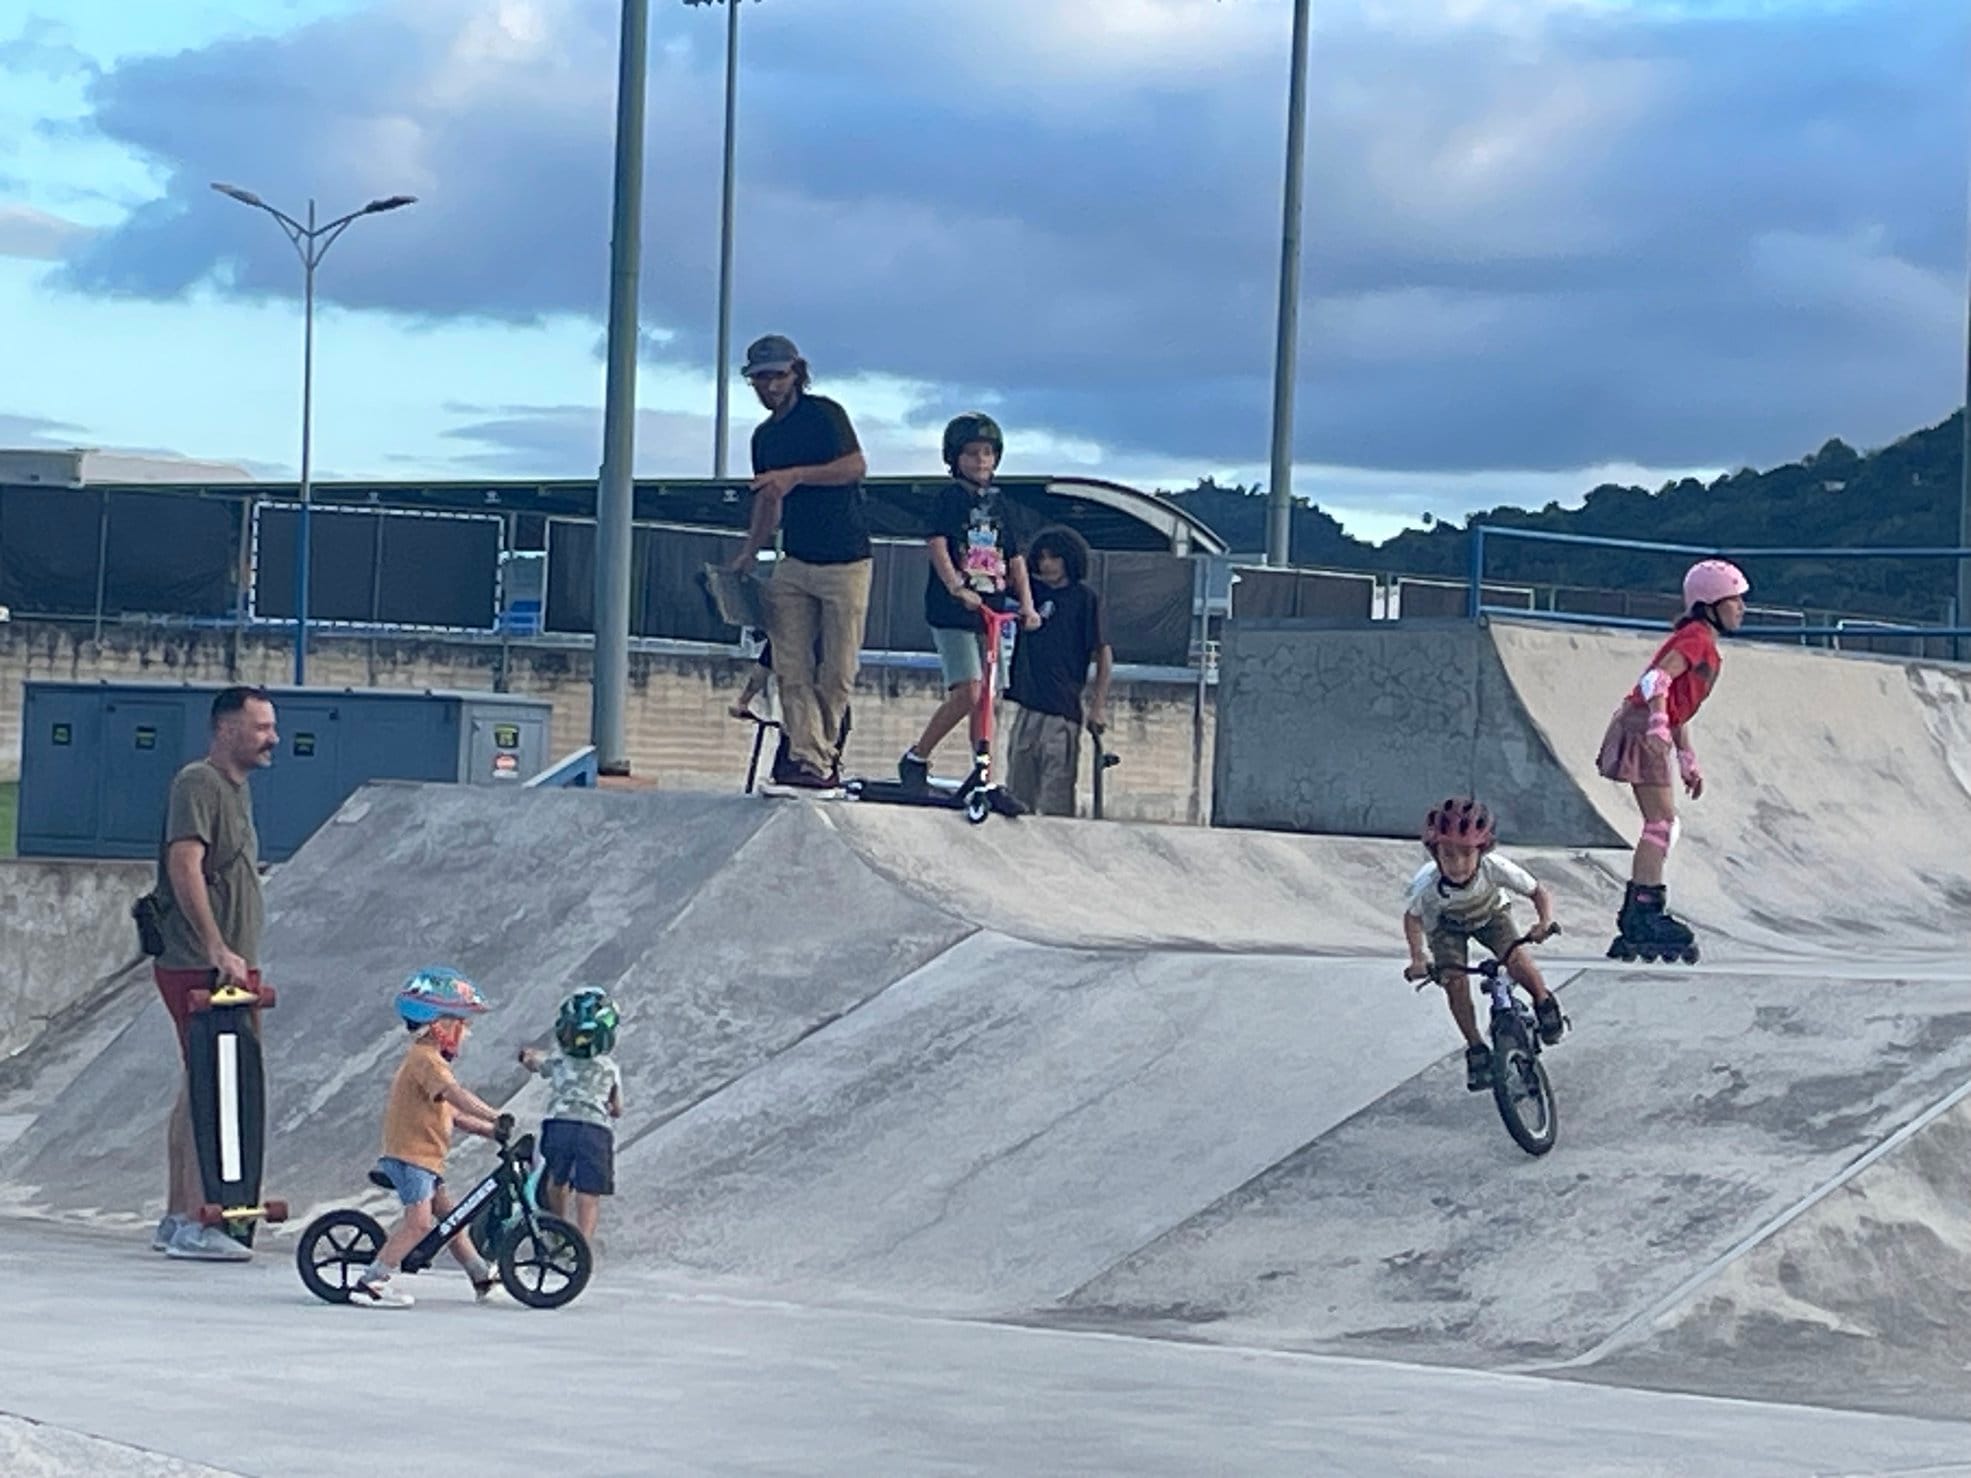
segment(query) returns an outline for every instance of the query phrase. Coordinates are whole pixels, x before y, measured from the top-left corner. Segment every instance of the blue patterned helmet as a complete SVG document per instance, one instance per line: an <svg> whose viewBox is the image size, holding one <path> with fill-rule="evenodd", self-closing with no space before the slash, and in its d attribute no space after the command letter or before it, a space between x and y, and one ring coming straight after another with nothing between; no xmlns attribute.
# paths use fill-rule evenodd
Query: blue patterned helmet
<svg viewBox="0 0 1971 1478"><path fill-rule="evenodd" d="M429 966L411 975L395 996L398 1014L407 1024L424 1025L446 1018L476 1016L490 1009L491 1004L462 973L448 966Z"/></svg>

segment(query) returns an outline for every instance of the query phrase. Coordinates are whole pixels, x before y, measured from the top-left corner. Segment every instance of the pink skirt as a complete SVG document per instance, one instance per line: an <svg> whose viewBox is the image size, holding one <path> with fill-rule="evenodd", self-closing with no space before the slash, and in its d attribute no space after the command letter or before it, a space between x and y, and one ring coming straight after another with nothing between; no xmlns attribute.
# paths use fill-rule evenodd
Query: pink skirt
<svg viewBox="0 0 1971 1478"><path fill-rule="evenodd" d="M1630 785L1670 787L1677 783L1673 753L1665 746L1648 740L1649 710L1645 706L1625 701L1611 718L1597 757L1596 770L1607 779Z"/></svg>

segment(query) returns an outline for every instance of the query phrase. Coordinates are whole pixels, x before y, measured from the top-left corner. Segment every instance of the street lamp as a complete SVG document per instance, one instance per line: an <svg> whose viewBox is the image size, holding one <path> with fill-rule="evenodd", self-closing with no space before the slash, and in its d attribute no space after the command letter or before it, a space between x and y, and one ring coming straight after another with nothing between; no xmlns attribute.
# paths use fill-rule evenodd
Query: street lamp
<svg viewBox="0 0 1971 1478"><path fill-rule="evenodd" d="M310 520L312 501L311 462L313 309L315 270L334 241L358 218L390 211L415 203L415 196L397 195L374 199L362 207L318 227L315 200L309 199L305 226L246 189L214 181L212 189L243 204L264 211L277 221L295 248L304 266L304 369L300 487L301 510L298 525L296 553L296 628L294 654L294 684L305 687L309 598Z"/></svg>
<svg viewBox="0 0 1971 1478"><path fill-rule="evenodd" d="M725 3L727 11L723 160L723 179L715 386L715 423L714 478L724 479L728 466L729 414L731 280L735 183L736 108L739 0L683 0L689 6Z"/></svg>

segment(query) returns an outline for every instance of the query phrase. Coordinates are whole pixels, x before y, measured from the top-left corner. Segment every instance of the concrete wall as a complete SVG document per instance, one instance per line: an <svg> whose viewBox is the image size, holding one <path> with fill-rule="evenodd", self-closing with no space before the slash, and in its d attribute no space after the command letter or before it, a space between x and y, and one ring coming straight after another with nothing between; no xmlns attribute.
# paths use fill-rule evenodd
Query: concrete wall
<svg viewBox="0 0 1971 1478"><path fill-rule="evenodd" d="M272 634L106 627L99 643L86 624L19 621L0 624L0 779L19 774L22 683L31 678L286 683L291 675L291 639ZM547 698L554 706L551 752L558 756L589 742L590 652L579 646L320 635L311 642L310 685L491 689ZM722 790L742 787L753 729L726 715L752 664L735 655L632 652L626 728L633 770L663 787ZM1112 818L1202 823L1209 817L1212 717L1209 699L1200 720L1195 681L1119 681L1112 696L1110 745L1124 760L1108 777L1104 805ZM856 693L850 767L887 775L942 696L936 671L866 666ZM963 733L937 755L941 772L958 773L964 764ZM1082 807L1088 807L1086 758Z"/></svg>
<svg viewBox="0 0 1971 1478"><path fill-rule="evenodd" d="M1218 701L1221 718L1213 784L1215 824L1362 836L1415 837L1430 804L1453 795L1478 793L1498 811L1503 837L1525 845L1622 846L1622 840L1581 793L1521 704L1498 657L1489 629L1463 621L1340 627L1299 620L1229 622L1221 647Z"/></svg>
<svg viewBox="0 0 1971 1478"><path fill-rule="evenodd" d="M128 912L131 902L150 886L154 868L145 863L12 860L0 860L0 1059L22 1048L48 1020L95 993L113 975L139 959L135 929Z"/></svg>

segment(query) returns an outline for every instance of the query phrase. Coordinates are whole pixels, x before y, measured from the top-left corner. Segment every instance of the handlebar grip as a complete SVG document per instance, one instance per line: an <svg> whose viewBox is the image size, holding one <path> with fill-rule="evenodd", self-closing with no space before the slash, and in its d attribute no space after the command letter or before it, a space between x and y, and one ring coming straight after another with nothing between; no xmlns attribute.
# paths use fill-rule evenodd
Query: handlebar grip
<svg viewBox="0 0 1971 1478"><path fill-rule="evenodd" d="M495 1121L495 1137L502 1145L509 1141L515 1123L515 1117L510 1113L501 1113Z"/></svg>

